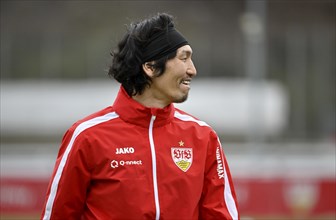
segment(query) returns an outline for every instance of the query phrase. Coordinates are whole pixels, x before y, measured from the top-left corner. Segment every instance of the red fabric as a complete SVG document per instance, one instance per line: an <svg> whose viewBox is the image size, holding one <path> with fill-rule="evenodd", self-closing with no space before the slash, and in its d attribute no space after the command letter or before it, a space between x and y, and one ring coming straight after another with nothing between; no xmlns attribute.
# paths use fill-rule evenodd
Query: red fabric
<svg viewBox="0 0 336 220"><path fill-rule="evenodd" d="M113 106L109 107L75 123L66 133L61 144L54 171L49 186L45 207L49 206L49 214L45 215L45 208L41 218L60 219L154 219L159 206L159 219L232 219L229 209L235 211L237 203L229 169L216 134L209 126L200 125L198 120L175 108L172 104L163 109L152 109L144 107L132 99L121 89ZM156 163L153 163L150 141L150 122L155 113L152 133L155 150ZM100 117L106 118L106 114L114 113L118 116L82 129L92 121L97 122ZM154 178L153 165L156 169L158 196L158 204L155 204ZM52 184L58 186L54 188L55 197L50 196ZM220 175L221 163L225 169L225 177ZM187 118L186 120L173 116L177 113ZM59 172L61 160L64 165L63 171ZM55 176L58 171L59 173L59 182ZM185 161L177 163L184 156ZM229 195L233 200L225 200ZM225 185L225 178L230 183Z"/></svg>

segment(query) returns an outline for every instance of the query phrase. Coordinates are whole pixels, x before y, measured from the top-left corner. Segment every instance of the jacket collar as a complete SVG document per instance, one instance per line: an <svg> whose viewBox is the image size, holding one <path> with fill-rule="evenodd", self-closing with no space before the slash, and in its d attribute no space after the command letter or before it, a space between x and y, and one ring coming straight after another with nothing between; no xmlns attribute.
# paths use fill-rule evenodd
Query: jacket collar
<svg viewBox="0 0 336 220"><path fill-rule="evenodd" d="M149 108L144 106L136 101L128 95L124 88L121 85L118 94L114 102L113 107L121 119L129 123L137 125L144 127L148 127L152 116L155 115L156 117L154 124L154 127L158 127L163 126L169 123L173 119L174 115L175 109L173 104L171 104L162 109L160 108Z"/></svg>

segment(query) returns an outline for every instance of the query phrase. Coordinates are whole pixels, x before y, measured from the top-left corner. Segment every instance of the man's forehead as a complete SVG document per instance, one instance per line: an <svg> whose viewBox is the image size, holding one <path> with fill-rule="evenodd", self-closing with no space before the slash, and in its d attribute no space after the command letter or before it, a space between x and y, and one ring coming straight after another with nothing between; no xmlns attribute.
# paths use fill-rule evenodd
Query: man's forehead
<svg viewBox="0 0 336 220"><path fill-rule="evenodd" d="M180 47L177 51L178 54L192 54L192 49L189 45L185 45L185 46Z"/></svg>

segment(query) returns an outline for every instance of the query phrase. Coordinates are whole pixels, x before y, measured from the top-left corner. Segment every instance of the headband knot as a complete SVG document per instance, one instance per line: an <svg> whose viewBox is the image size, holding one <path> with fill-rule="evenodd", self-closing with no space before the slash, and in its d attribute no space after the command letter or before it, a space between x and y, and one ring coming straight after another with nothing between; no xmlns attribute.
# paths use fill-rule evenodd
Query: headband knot
<svg viewBox="0 0 336 220"><path fill-rule="evenodd" d="M155 33L149 40L147 44L143 47L142 52L143 55L142 58L143 63L159 59L167 55L176 50L180 47L188 44L187 40L183 37L183 35L176 30L173 26L169 26L167 31L163 31Z"/></svg>

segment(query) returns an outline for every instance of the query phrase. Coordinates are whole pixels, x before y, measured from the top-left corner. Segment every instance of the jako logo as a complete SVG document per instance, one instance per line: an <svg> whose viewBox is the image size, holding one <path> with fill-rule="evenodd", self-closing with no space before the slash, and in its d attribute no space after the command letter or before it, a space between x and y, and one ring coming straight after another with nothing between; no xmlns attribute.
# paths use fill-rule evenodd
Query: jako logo
<svg viewBox="0 0 336 220"><path fill-rule="evenodd" d="M136 150L132 147L125 147L123 148L116 148L116 154L133 154L135 151Z"/></svg>

